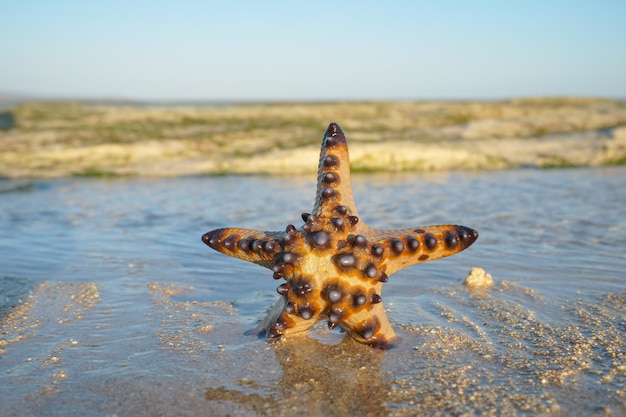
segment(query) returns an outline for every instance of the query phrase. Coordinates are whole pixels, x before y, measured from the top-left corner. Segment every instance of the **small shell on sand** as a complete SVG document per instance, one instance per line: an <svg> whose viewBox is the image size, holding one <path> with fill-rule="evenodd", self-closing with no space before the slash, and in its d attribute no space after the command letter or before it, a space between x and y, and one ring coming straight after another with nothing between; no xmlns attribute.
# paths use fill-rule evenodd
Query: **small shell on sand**
<svg viewBox="0 0 626 417"><path fill-rule="evenodd" d="M464 285L469 289L490 289L493 285L493 280L491 274L485 272L485 270L479 267L472 267L468 275L464 281Z"/></svg>

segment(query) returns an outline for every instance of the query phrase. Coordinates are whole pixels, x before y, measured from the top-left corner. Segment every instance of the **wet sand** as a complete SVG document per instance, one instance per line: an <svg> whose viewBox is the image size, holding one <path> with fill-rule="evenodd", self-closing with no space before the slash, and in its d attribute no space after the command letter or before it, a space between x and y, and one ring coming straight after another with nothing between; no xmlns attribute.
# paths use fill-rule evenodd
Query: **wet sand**
<svg viewBox="0 0 626 417"><path fill-rule="evenodd" d="M534 291L496 278L493 287L469 289L461 282L432 289L448 300L444 303L423 301L408 322L393 320L402 340L400 346L388 351L373 349L318 326L309 335L293 336L278 342L270 342L243 335L250 325L242 322L231 303L194 300L191 288L153 283L141 290L151 303L144 305L148 326L132 328L141 319L109 305L94 283L71 284L46 282L33 287L31 294L1 319L3 376L3 404L0 415L200 415L230 416L386 415L390 416L429 415L624 415L626 411L626 296L608 294L593 300L546 298ZM89 325L95 315L118 315L112 321L124 324L124 330ZM154 361L161 363L155 373Z"/></svg>

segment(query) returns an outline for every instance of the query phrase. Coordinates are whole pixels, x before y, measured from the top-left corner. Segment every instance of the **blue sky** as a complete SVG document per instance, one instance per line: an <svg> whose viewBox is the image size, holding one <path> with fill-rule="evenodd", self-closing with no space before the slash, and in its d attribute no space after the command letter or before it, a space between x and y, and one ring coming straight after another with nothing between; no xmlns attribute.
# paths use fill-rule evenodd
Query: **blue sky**
<svg viewBox="0 0 626 417"><path fill-rule="evenodd" d="M372 99L493 99L528 96L594 96L626 98L626 1L413 1L377 2L197 1L0 1L0 93L16 93L47 97L197 100L349 100Z"/></svg>

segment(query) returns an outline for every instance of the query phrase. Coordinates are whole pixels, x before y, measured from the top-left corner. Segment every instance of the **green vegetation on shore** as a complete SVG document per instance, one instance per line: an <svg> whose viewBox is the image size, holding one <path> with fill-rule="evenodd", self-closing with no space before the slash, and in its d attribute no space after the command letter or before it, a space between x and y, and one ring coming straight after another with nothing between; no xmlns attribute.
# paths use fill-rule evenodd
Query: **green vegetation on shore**
<svg viewBox="0 0 626 417"><path fill-rule="evenodd" d="M30 177L146 175L163 176L198 174L294 174L315 172L321 135L329 122L336 121L342 126L350 141L353 170L361 172L386 171L413 171L463 169L497 169L521 166L556 167L622 164L626 163L626 102L614 100L545 98L499 101L369 102L244 104L209 107L145 107L90 105L68 102L41 102L25 103L5 113L0 131L0 177Z"/></svg>

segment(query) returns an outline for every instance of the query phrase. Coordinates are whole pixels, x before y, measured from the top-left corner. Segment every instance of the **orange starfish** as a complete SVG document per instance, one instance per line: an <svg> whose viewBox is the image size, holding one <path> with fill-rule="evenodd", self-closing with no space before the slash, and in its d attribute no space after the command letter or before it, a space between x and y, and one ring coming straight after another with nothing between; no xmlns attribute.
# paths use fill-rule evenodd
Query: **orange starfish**
<svg viewBox="0 0 626 417"><path fill-rule="evenodd" d="M382 286L394 272L412 265L452 255L470 246L478 237L478 233L471 228L455 225L444 225L392 230L382 230L370 227L360 220L352 195L348 148L344 133L337 124L331 122L323 138L319 166L316 199L312 214L302 213L305 224L298 229L290 224L283 233L237 228L216 229L203 235L202 241L219 252L261 265L272 270L274 279L286 280L276 289L281 296L259 327L259 334L265 333L270 337L278 337L306 330L320 320L327 319L329 328L341 327L357 341L380 348L387 348L394 345L398 339L388 320L381 298Z"/></svg>

